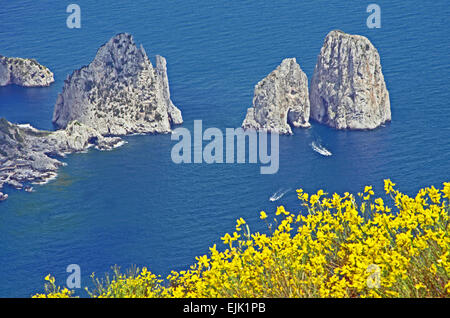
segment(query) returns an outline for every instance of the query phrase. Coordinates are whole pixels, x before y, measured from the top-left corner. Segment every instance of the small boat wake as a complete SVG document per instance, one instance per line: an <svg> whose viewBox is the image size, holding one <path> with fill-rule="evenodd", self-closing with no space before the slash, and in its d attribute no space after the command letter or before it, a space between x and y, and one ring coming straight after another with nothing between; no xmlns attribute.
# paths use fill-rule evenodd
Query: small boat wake
<svg viewBox="0 0 450 318"><path fill-rule="evenodd" d="M311 146L313 150L323 156L332 156L332 153L323 146L319 144L314 141L315 142L312 142Z"/></svg>
<svg viewBox="0 0 450 318"><path fill-rule="evenodd" d="M278 200L283 197L286 193L287 193L292 189L279 189L268 199L273 202Z"/></svg>

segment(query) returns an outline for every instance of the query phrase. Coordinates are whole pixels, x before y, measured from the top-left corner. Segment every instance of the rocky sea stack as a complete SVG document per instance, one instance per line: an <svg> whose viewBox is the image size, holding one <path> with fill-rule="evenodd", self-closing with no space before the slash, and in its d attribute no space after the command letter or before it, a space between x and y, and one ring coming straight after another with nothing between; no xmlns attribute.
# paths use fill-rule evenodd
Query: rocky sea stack
<svg viewBox="0 0 450 318"><path fill-rule="evenodd" d="M260 131L274 132L281 134L292 134L291 124L294 127L309 127L310 105L308 94L308 80L306 75L301 69L295 58L284 59L281 64L265 78L255 86L253 102L253 106L248 109L246 117L242 125L243 129L254 129Z"/></svg>
<svg viewBox="0 0 450 318"><path fill-rule="evenodd" d="M311 118L319 122L337 129L373 129L392 119L391 115L389 94L385 83L378 51L366 37L347 34L341 31L332 31L327 35L320 53L311 83L310 90Z"/></svg>
<svg viewBox="0 0 450 318"><path fill-rule="evenodd" d="M36 60L32 59L19 58L5 57L0 55L0 86L4 86L12 84L27 87L44 87L49 85L54 82L54 75L48 68L38 63Z"/></svg>
<svg viewBox="0 0 450 318"><path fill-rule="evenodd" d="M73 119L81 123L93 128L102 135L123 135L137 133L167 133L171 131L171 123L176 124L182 123L182 118L180 110L176 108L170 99L169 85L167 77L166 60L160 56L156 56L156 66L153 67L143 47L137 48L132 36L123 32L115 36L98 50L97 55L91 63L74 72L66 79L63 90L59 95L54 109L53 122L59 128L65 128Z"/></svg>

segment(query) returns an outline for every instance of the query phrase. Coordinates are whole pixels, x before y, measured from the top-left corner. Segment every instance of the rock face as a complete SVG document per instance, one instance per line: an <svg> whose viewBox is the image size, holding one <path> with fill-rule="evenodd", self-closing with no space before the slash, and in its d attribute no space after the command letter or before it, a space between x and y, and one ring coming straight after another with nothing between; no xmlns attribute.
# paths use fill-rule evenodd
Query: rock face
<svg viewBox="0 0 450 318"><path fill-rule="evenodd" d="M247 110L247 114L242 126L245 129L253 129L263 131L273 132L281 134L292 134L291 125L295 127L309 127L310 105L308 93L308 81L307 77L300 67L295 58L290 58L282 61L280 65L265 78L255 86L253 102L253 106Z"/></svg>
<svg viewBox="0 0 450 318"><path fill-rule="evenodd" d="M93 128L102 135L123 135L135 133L167 133L171 131L171 123L178 124L182 123L181 111L175 107L170 99L169 86L167 76L166 62L164 57L156 56L156 67L153 67L142 46L138 49L131 35L123 33L117 35L99 49L95 58L89 65L75 71L67 78L62 92L58 96L54 111L53 122L59 128L66 128L68 123L74 120Z"/></svg>
<svg viewBox="0 0 450 318"><path fill-rule="evenodd" d="M341 31L332 31L327 35L320 53L311 83L310 88L311 118L337 129L373 129L386 122L391 120L391 115L389 95L384 79L380 62L380 57L378 51L366 37L347 34Z"/></svg>
<svg viewBox="0 0 450 318"><path fill-rule="evenodd" d="M5 57L0 55L0 86L4 86L12 84L27 87L41 87L48 86L54 82L54 75L48 68L40 64L35 59L13 58Z"/></svg>
<svg viewBox="0 0 450 318"><path fill-rule="evenodd" d="M63 157L67 154L77 152L84 151L91 147L95 147L101 150L109 150L121 146L124 142L118 137L104 137L92 128L75 121L68 124L65 130L59 130L54 132L42 131L36 129L28 125L21 125L13 124L0 117L0 201L5 200L8 196L1 192L4 185L9 185L18 189L23 189L30 191L29 183L39 183L44 182L56 176L56 170L64 164L54 157Z"/></svg>
<svg viewBox="0 0 450 318"><path fill-rule="evenodd" d="M167 104L167 109L170 121L174 124L182 124L183 122L181 111L173 104L170 98L169 82L168 81L166 59L158 55L156 57L156 73L161 84L162 91L161 91L163 99Z"/></svg>

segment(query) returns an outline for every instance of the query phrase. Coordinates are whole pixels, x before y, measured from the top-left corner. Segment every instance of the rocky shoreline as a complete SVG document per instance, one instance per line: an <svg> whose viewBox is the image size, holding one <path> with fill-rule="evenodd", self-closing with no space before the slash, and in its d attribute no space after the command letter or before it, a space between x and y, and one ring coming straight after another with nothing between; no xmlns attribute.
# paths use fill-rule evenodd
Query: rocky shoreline
<svg viewBox="0 0 450 318"><path fill-rule="evenodd" d="M5 118L0 118L0 191L6 185L27 191L31 191L31 184L38 184L45 183L56 176L57 169L65 164L56 158L62 158L69 154L84 151L92 147L101 150L110 150L123 145L124 141L118 137L105 137L101 135L93 129L76 121L71 122L66 129L52 132L38 130L28 125L19 125L10 123ZM7 195L0 192L0 197L0 201L7 199Z"/></svg>
<svg viewBox="0 0 450 318"><path fill-rule="evenodd" d="M5 185L32 192L32 184L44 183L57 176L57 171L64 163L59 160L68 154L85 151L92 147L101 150L111 150L126 143L118 136L147 133L171 133L171 124L179 124L183 123L181 111L171 102L166 62L162 56L156 56L156 66L153 67L142 46L138 50L132 36L126 33L122 33L115 36L98 50L96 57L89 65L75 71L66 79L62 93L58 97L54 111L53 122L59 129L55 131L40 131L28 125L20 125L11 123L4 118L0 118L0 201L6 200L8 195L1 192ZM31 81L22 81L21 83L31 86Z"/></svg>

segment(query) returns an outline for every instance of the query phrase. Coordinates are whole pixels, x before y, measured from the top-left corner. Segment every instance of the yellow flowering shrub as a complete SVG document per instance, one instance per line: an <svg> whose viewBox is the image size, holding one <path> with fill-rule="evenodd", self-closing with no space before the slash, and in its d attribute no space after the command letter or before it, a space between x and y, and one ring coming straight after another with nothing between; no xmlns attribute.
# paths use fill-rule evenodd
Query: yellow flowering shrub
<svg viewBox="0 0 450 318"><path fill-rule="evenodd" d="M297 213L291 213L282 206L277 208L273 224L268 222L269 215L262 210L260 217L268 226L270 234L251 233L248 224L241 218L237 220L235 231L222 237L225 246L221 252L215 245L210 248L210 253L196 258L197 262L186 271L172 272L165 281L144 269L131 274L116 273L113 279L102 283L97 280L97 289L91 293L92 297L263 297L450 297L449 217L450 183L445 183L441 190L431 187L420 190L414 198L397 191L390 180L385 180L385 192L392 199L393 205L389 207L382 198L374 198L374 190L369 186L356 196L346 193L342 196L337 194L330 196L322 190L314 194L305 193L302 189L296 191L302 206ZM68 298L72 295L54 287L47 291L46 297L62 294Z"/></svg>
<svg viewBox="0 0 450 318"><path fill-rule="evenodd" d="M70 290L66 288L57 287L55 284L55 278L48 274L45 278L45 279L48 283L45 284L45 293L43 294L37 294L32 297L34 298L68 298L73 296L73 291Z"/></svg>

